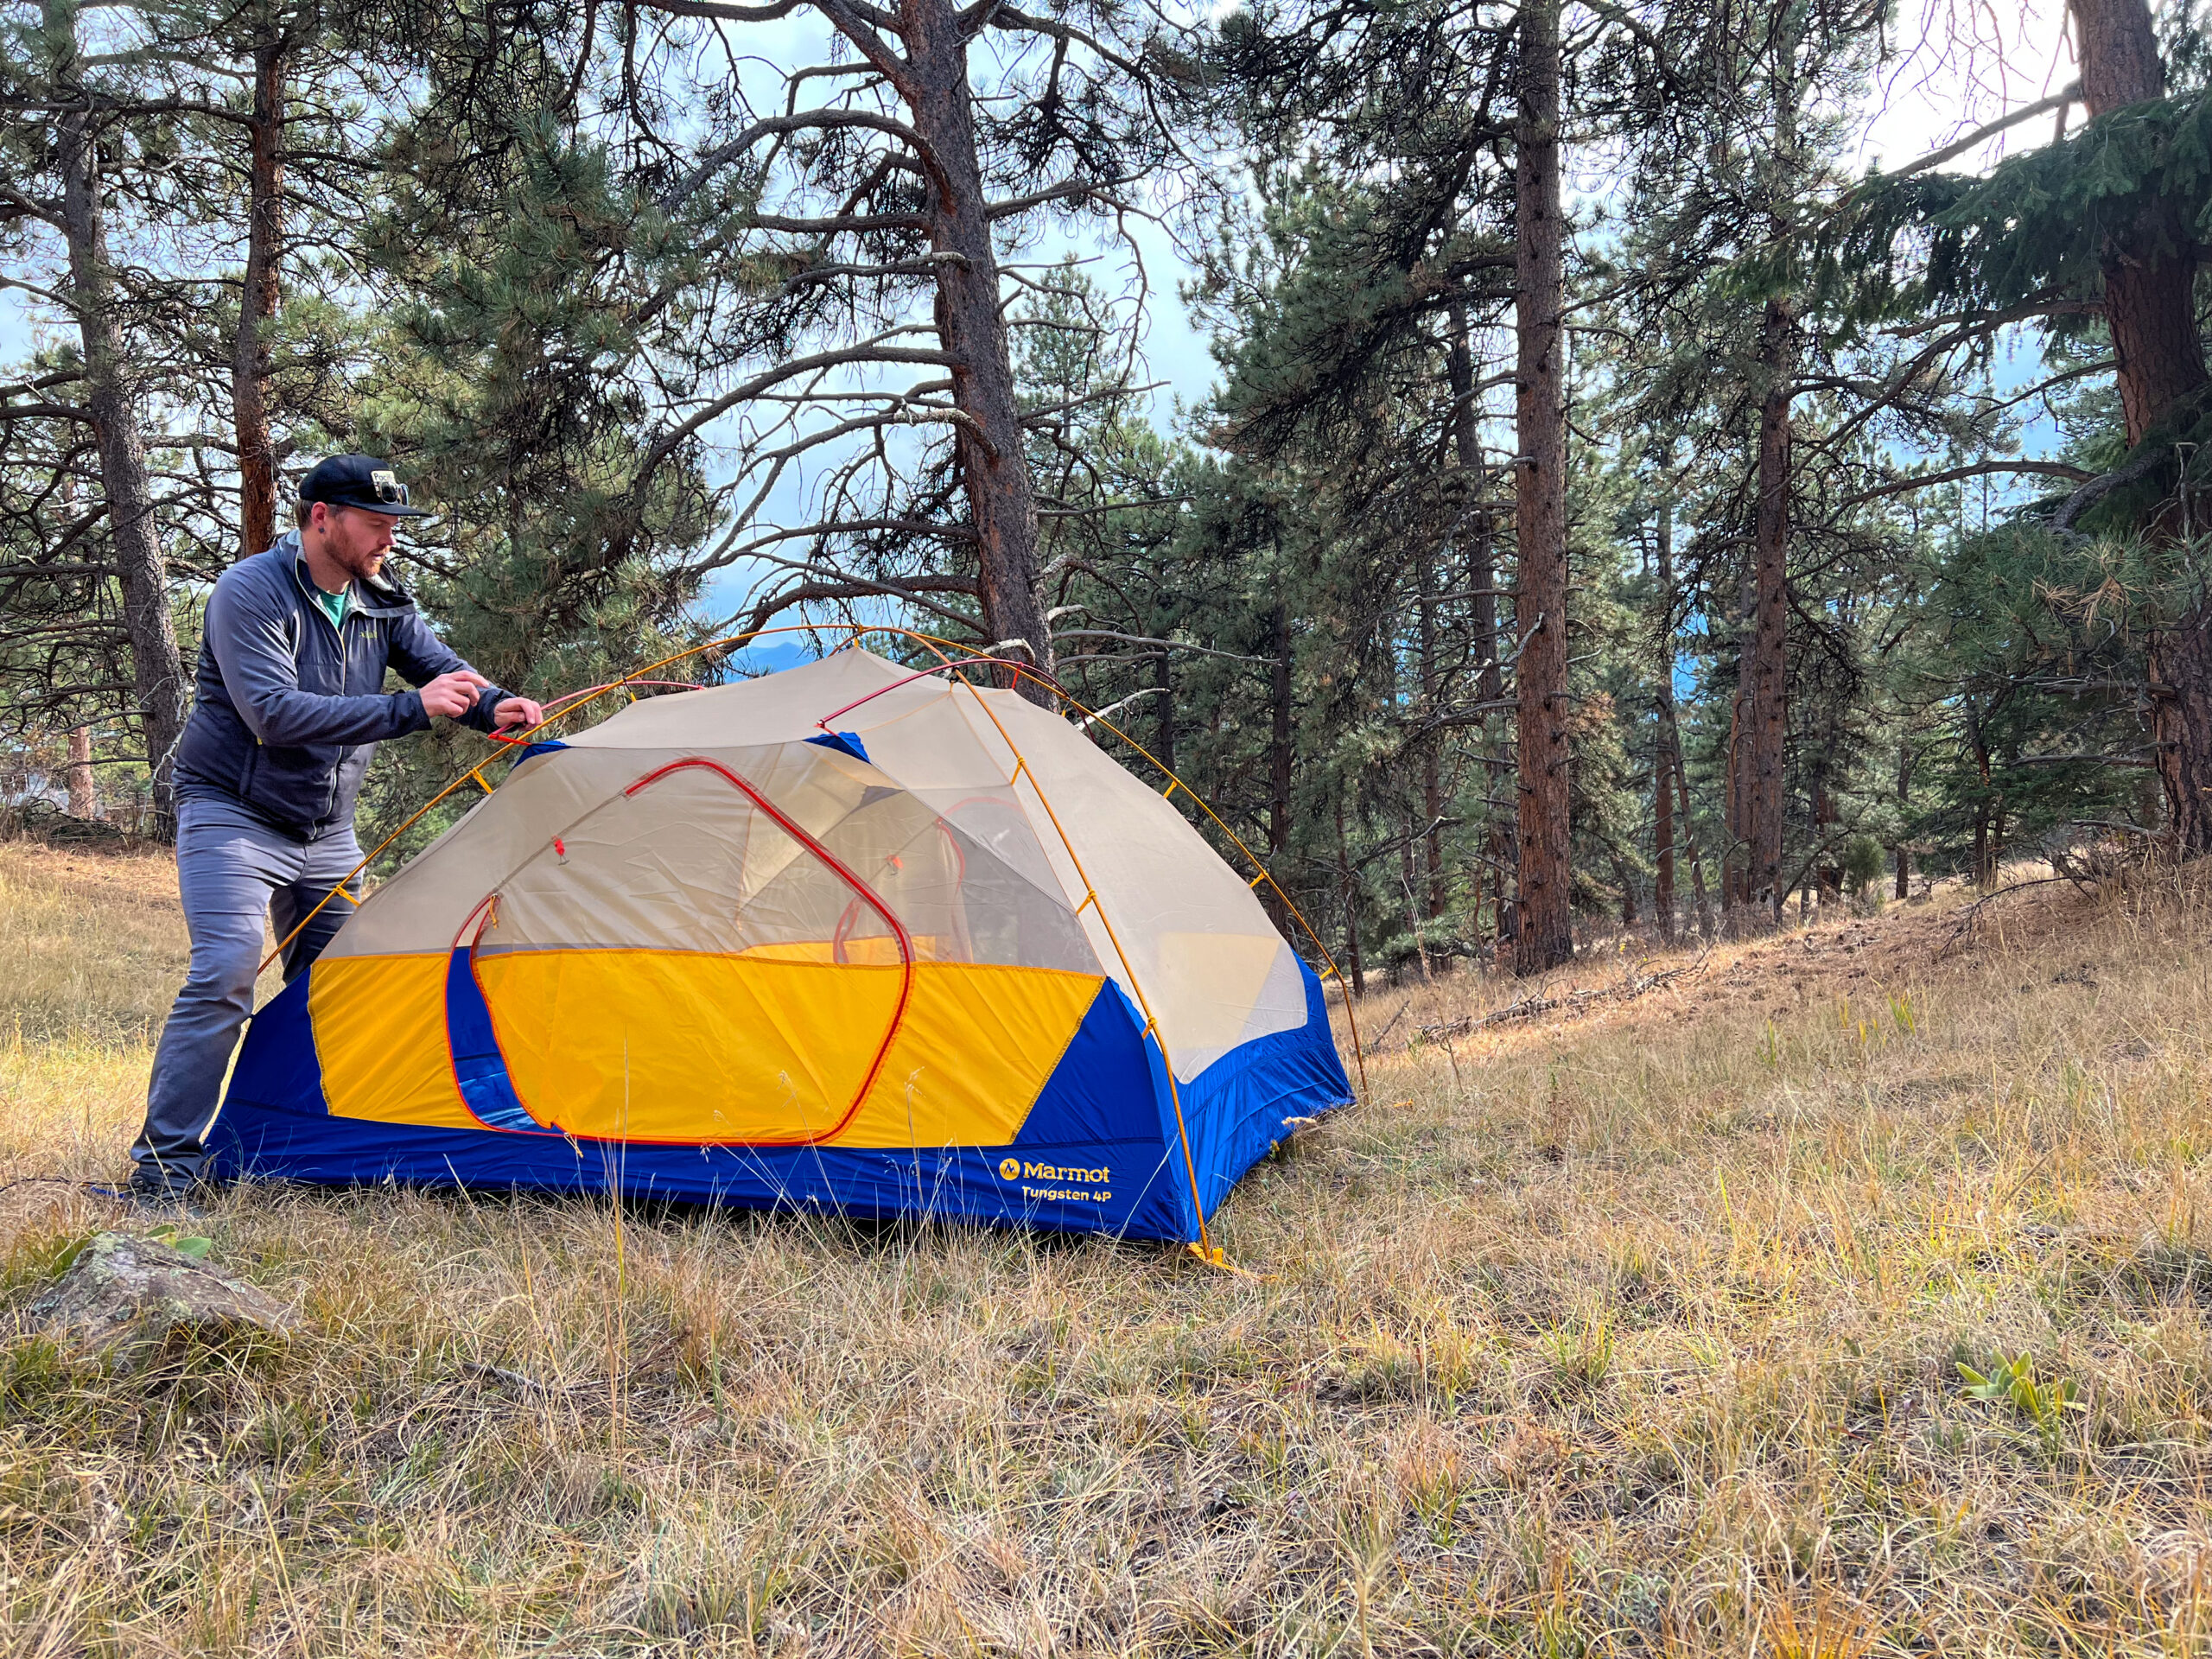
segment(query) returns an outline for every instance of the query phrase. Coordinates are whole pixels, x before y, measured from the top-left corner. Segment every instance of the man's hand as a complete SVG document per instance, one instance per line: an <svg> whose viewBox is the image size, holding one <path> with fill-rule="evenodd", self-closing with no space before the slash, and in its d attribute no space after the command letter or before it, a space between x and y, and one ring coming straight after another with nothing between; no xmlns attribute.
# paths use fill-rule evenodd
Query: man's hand
<svg viewBox="0 0 2212 1659"><path fill-rule="evenodd" d="M495 728L503 729L512 727L533 728L543 722L544 716L539 703L525 697L516 696L505 699L496 705L494 710Z"/></svg>
<svg viewBox="0 0 2212 1659"><path fill-rule="evenodd" d="M472 670L463 669L439 676L421 687L419 694L425 711L431 715L456 719L465 715L474 704L476 694L491 683Z"/></svg>

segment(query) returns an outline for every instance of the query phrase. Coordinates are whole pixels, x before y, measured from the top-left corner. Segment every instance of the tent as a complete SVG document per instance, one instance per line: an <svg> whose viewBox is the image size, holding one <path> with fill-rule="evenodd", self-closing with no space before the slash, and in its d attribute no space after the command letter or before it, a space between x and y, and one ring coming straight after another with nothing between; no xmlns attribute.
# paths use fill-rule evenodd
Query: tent
<svg viewBox="0 0 2212 1659"><path fill-rule="evenodd" d="M218 1174L344 1184L399 1182L625 1193L684 1201L972 1220L1191 1242L1237 1179L1299 1121L1351 1099L1316 976L1278 934L1255 896L1166 798L1115 763L1074 725L1014 695L850 649L765 678L641 700L566 742L533 743L490 793L350 917L322 957L256 1015L207 1143Z"/></svg>

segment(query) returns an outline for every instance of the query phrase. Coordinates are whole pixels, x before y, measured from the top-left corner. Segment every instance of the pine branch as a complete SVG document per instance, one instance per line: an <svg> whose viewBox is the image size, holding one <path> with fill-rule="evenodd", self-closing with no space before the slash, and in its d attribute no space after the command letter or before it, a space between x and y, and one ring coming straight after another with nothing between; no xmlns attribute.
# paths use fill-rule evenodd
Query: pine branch
<svg viewBox="0 0 2212 1659"><path fill-rule="evenodd" d="M925 325L913 324L890 329L851 346L792 359L751 378L706 404L655 442L637 470L640 486L680 444L711 421L785 381L822 370L859 364L888 363L921 365L950 369L957 365L947 352L887 346L880 342L902 334L931 332Z"/></svg>
<svg viewBox="0 0 2212 1659"><path fill-rule="evenodd" d="M1896 172L1876 175L1878 183L1892 183L1940 165L1967 152L2012 126L2082 100L2082 83L2077 79L2058 92L1986 124L1950 143L1923 156ZM1862 192L1877 180L1857 187Z"/></svg>
<svg viewBox="0 0 2212 1659"><path fill-rule="evenodd" d="M698 573L721 569L747 558L761 558L798 570L810 570L817 567L766 553L765 550L782 542L840 534L888 532L955 540L972 539L973 531L969 527L896 518L880 517L868 518L829 519L806 525L768 531L741 544L718 549L714 555L689 567ZM943 581L966 584L946 591L976 592L973 578L947 578ZM933 588L938 578L918 579Z"/></svg>
<svg viewBox="0 0 2212 1659"><path fill-rule="evenodd" d="M2072 526L2084 511L2113 491L2145 476L2168 457L2164 445L2145 445L2138 454L2108 474L2089 480L2066 499L2050 522L2052 530L2063 536L2075 533Z"/></svg>
<svg viewBox="0 0 2212 1659"><path fill-rule="evenodd" d="M660 203L664 212L674 213L722 166L749 150L764 138L810 130L861 130L876 131L898 139L928 165L933 175L937 173L933 156L919 134L909 125L871 111L821 109L762 118L732 139L702 156L690 172ZM642 4L660 5L664 0L639 0Z"/></svg>
<svg viewBox="0 0 2212 1659"><path fill-rule="evenodd" d="M893 597L928 611L967 630L976 627L976 619L922 597L923 591L974 592L974 584L958 577L917 578L904 585L854 576L840 581L805 582L772 593L758 601L743 627L723 630L745 634L757 633L773 616L804 604Z"/></svg>
<svg viewBox="0 0 2212 1659"><path fill-rule="evenodd" d="M2076 482L2092 480L2094 476L2078 467L2058 462L2034 461L1991 461L1891 481L1847 496L1835 505L1837 512L1863 502L1978 476L2004 474L2016 474L2053 476Z"/></svg>
<svg viewBox="0 0 2212 1659"><path fill-rule="evenodd" d="M1077 629L1055 632L1054 639L1100 639L1153 646L1230 660L1274 666L1278 658L1250 656L1168 639L1100 629Z"/></svg>

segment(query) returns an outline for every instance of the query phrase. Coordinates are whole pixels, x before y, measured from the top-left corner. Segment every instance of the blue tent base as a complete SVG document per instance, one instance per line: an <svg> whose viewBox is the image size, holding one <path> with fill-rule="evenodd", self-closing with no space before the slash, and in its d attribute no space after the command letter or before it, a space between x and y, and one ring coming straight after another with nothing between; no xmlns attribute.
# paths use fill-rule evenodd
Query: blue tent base
<svg viewBox="0 0 2212 1659"><path fill-rule="evenodd" d="M424 1127L333 1116L326 1106L306 1008L312 969L257 1014L208 1141L210 1175L365 1187L387 1182L495 1192L619 1193L640 1199L875 1218L943 1219L1142 1239L1195 1240L1199 1226L1163 1064L1125 995L1108 980L1010 1146L860 1149L810 1146L683 1146L583 1141L556 1134ZM1284 1122L1349 1104L1352 1096L1332 1040L1319 984L1307 973L1307 1024L1240 1046L1179 1089L1204 1208L1210 1216L1243 1174L1287 1133Z"/></svg>

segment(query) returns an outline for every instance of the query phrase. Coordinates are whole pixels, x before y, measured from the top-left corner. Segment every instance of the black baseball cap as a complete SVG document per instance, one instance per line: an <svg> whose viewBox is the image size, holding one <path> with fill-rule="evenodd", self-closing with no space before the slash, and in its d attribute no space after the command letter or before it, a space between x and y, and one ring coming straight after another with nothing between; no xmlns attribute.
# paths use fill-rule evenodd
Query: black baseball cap
<svg viewBox="0 0 2212 1659"><path fill-rule="evenodd" d="M327 457L311 469L301 481L298 498L303 508L318 502L375 512L391 517L428 516L428 510L409 505L409 492L386 461L360 454Z"/></svg>

